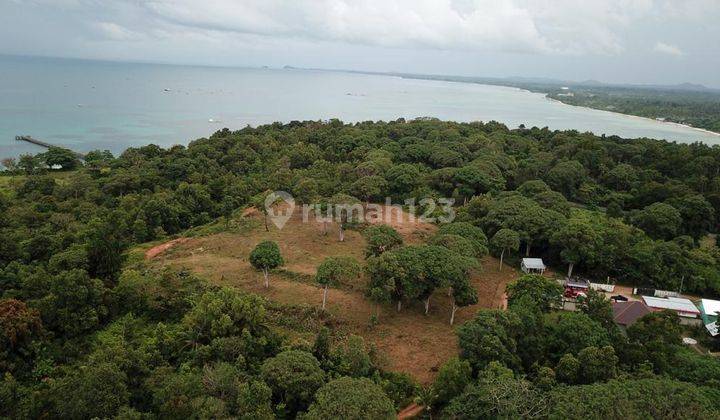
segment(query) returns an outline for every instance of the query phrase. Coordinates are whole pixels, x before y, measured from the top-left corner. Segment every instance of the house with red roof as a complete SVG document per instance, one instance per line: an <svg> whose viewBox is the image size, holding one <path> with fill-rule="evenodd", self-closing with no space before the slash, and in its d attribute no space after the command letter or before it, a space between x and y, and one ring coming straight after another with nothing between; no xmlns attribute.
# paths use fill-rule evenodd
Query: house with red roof
<svg viewBox="0 0 720 420"><path fill-rule="evenodd" d="M652 309L647 306L643 301L626 301L624 302L612 302L613 315L615 323L622 327L627 327L635 323L640 318L652 312Z"/></svg>

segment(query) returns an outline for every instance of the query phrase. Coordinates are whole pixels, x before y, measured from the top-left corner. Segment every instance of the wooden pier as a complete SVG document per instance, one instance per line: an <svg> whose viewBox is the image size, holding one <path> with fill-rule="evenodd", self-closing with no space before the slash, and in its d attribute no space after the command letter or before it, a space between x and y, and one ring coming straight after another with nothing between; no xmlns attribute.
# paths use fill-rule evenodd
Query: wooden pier
<svg viewBox="0 0 720 420"><path fill-rule="evenodd" d="M65 148L63 147L54 145L34 138L30 136L25 135L15 136L15 141L23 141L39 146L46 148L56 147ZM82 153L71 151L79 158L84 160L85 155Z"/></svg>

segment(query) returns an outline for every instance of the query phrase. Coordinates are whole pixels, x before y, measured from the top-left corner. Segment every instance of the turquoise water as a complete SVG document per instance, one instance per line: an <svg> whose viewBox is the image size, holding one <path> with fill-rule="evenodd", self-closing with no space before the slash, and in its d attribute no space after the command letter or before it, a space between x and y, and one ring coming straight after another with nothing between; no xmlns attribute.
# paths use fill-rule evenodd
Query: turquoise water
<svg viewBox="0 0 720 420"><path fill-rule="evenodd" d="M388 120L429 116L458 121L497 120L513 128L520 124L558 129L574 129L631 138L648 137L687 142L699 141L712 144L720 144L719 136L675 125L623 115L564 105L547 99L542 95L505 87L311 70L219 68L155 65L0 56L0 157L16 156L21 153L42 151L38 147L15 141L15 135L24 134L81 151L106 148L117 154L128 147L154 143L164 146L182 144L225 127L233 129L277 121L338 118L345 121Z"/></svg>

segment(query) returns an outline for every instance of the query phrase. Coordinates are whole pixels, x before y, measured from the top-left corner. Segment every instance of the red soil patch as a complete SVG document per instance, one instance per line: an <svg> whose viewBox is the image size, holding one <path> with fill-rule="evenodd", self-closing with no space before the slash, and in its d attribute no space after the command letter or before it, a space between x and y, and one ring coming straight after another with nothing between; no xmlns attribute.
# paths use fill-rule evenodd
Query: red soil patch
<svg viewBox="0 0 720 420"><path fill-rule="evenodd" d="M153 247L146 251L145 258L148 260L152 259L166 251L174 246L185 242L189 240L189 238L178 238Z"/></svg>
<svg viewBox="0 0 720 420"><path fill-rule="evenodd" d="M414 403L413 403L407 407L397 414L397 420L404 420L414 418L423 412L425 408Z"/></svg>

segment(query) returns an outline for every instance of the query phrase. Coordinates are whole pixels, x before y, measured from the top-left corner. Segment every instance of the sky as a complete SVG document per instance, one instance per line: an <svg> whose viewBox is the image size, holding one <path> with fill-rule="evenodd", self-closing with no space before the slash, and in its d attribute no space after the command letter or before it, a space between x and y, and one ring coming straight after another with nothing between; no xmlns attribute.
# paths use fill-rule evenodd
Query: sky
<svg viewBox="0 0 720 420"><path fill-rule="evenodd" d="M264 0L0 0L0 54L8 54L222 66L291 66L492 77L545 77L573 81L596 80L612 83L656 84L697 83L720 89L720 0Z"/></svg>

